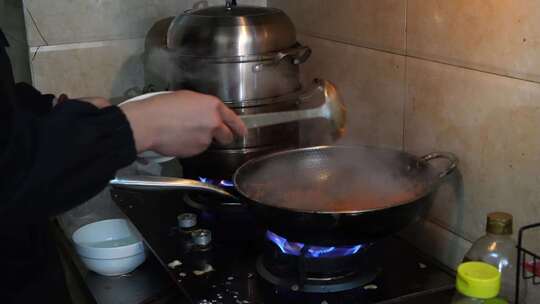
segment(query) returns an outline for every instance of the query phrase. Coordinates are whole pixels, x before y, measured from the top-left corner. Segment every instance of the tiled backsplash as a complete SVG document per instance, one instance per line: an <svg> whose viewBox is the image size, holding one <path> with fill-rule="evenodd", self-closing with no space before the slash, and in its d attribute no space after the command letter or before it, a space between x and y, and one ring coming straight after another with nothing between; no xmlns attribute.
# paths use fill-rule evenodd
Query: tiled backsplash
<svg viewBox="0 0 540 304"><path fill-rule="evenodd" d="M365 48L360 48L347 44L335 42L306 35L300 35L299 39L302 43L311 47L314 51L308 61L302 65L302 76L305 82L317 77L326 79L348 89L340 91L343 99L347 104L350 114L347 121L347 130L341 143L346 144L362 143L372 145L398 148L402 147L403 110L405 91L404 81L405 73L405 58L384 52L380 52ZM310 130L304 129L301 134L308 137ZM382 125L380 121L386 122Z"/></svg>
<svg viewBox="0 0 540 304"><path fill-rule="evenodd" d="M57 45L32 48L33 52L37 52L32 61L32 72L34 84L44 92L51 92L55 94L64 93L71 97L92 96L121 97L130 87L144 87L144 79L142 57L144 49L144 39L131 39L127 40L116 40Z"/></svg>
<svg viewBox="0 0 540 304"><path fill-rule="evenodd" d="M419 0L408 0L407 23L407 54L424 59L446 63L537 82L540 82L540 56L538 50L540 43L540 2L533 0L516 0L510 1L488 0L435 0L431 1Z"/></svg>
<svg viewBox="0 0 540 304"><path fill-rule="evenodd" d="M281 8L291 16L301 35L299 41L313 48L313 56L302 68L303 76L328 78L337 84L350 111L348 142L398 147L418 155L438 150L454 152L460 159L459 172L446 179L438 191L427 221L410 228L403 234L448 265L455 267L471 243L484 233L486 213L498 210L514 214L516 227L540 221L540 76L540 2L531 0L504 1L492 0L382 0L378 1L268 0L268 6ZM540 231L529 245L540 252ZM531 303L538 303L539 288L531 288Z"/></svg>
<svg viewBox="0 0 540 304"><path fill-rule="evenodd" d="M210 5L225 4L224 0L197 1L193 0L127 0L105 1L70 0L24 0L25 16L28 39L30 47L31 66L33 83L40 90L54 94L65 93L72 97L83 96L104 96L114 100L122 99L126 92L133 88L142 88L145 84L143 57L146 34L156 22L178 14L190 8ZM238 3L265 6L267 0L243 0Z"/></svg>
<svg viewBox="0 0 540 304"><path fill-rule="evenodd" d="M77 0L66 1L62 0L25 0L27 16L32 26L28 26L28 33L29 45L33 47L47 45L71 44L85 42L118 40L143 38L153 23L162 18L176 15L189 8L189 1L167 0L136 0L114 1L99 1Z"/></svg>
<svg viewBox="0 0 540 304"><path fill-rule="evenodd" d="M337 1L319 0L304 0L296 1L279 0L275 1L269 0L268 6L282 8L293 20L299 32L317 37L359 45L370 48L378 49L401 54L405 52L405 21L406 1L387 0L365 1L341 0Z"/></svg>

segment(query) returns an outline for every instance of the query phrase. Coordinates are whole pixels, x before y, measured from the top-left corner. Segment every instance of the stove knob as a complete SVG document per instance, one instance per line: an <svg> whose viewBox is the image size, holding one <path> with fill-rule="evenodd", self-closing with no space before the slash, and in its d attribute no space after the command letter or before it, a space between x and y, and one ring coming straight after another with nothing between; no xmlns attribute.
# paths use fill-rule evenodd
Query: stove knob
<svg viewBox="0 0 540 304"><path fill-rule="evenodd" d="M177 219L179 229L184 230L189 230L193 228L197 225L197 218L196 214L190 213L183 213L179 215L178 214Z"/></svg>
<svg viewBox="0 0 540 304"><path fill-rule="evenodd" d="M210 230L204 229L200 229L195 231L194 231L192 236L194 244L200 247L208 247L210 244L212 240L212 234Z"/></svg>

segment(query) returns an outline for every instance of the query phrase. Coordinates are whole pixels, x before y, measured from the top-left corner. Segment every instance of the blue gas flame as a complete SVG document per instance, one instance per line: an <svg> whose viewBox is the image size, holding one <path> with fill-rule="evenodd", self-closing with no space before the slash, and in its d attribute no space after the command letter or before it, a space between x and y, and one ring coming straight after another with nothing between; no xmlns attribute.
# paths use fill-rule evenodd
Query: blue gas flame
<svg viewBox="0 0 540 304"><path fill-rule="evenodd" d="M232 181L226 180L216 180L204 177L199 177L199 179L201 182L219 186L230 188L234 187L234 183Z"/></svg>
<svg viewBox="0 0 540 304"><path fill-rule="evenodd" d="M221 180L219 183L220 186L227 187L234 187L234 185L232 181L226 180Z"/></svg>
<svg viewBox="0 0 540 304"><path fill-rule="evenodd" d="M356 245L352 246L337 247L333 246L326 247L316 246L308 246L308 247L304 256L309 258L336 257L349 256L355 254L365 246L363 245ZM302 254L302 250L306 245L302 243L295 242L291 242L280 236L268 230L266 233L267 238L277 245L280 249L282 253L292 255L299 256Z"/></svg>

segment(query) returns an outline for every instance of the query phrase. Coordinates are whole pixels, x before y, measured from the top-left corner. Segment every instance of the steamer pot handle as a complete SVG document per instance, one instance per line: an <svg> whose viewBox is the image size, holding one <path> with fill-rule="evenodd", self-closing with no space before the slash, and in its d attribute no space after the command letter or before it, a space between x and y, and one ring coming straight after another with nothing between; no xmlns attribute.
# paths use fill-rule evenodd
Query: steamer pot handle
<svg viewBox="0 0 540 304"><path fill-rule="evenodd" d="M187 190L207 192L220 195L227 198L239 201L237 197L219 187L206 183L194 180L188 179L170 177L154 176L135 175L131 176L116 177L108 183L114 187L139 190Z"/></svg>
<svg viewBox="0 0 540 304"><path fill-rule="evenodd" d="M449 163L447 167L444 171L439 174L439 178L442 178L448 175L453 172L453 171L457 166L459 161L458 160L457 156L452 153L448 152L434 152L423 156L418 159L422 162L428 162L435 159L446 159Z"/></svg>
<svg viewBox="0 0 540 304"><path fill-rule="evenodd" d="M280 51L275 55L273 60L269 63L260 63L253 66L253 71L257 73L261 71L267 67L272 67L277 65L286 58L291 57L293 64L298 65L304 63L311 55L312 51L309 47L305 46L300 46L291 48L286 50Z"/></svg>
<svg viewBox="0 0 540 304"><path fill-rule="evenodd" d="M304 46L300 46L297 50L297 55L294 57L293 62L296 65L304 63L311 55L312 51L310 47Z"/></svg>

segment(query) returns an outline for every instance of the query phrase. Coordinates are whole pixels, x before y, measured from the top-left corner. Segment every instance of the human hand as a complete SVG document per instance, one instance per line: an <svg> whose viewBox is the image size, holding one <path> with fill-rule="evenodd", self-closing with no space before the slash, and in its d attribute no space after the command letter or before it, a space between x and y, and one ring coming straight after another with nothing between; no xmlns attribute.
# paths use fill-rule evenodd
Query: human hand
<svg viewBox="0 0 540 304"><path fill-rule="evenodd" d="M227 144L233 141L235 136L244 136L247 131L243 123L236 114L215 97L190 91L177 91L166 94L156 95L140 102L131 102L120 106L126 115L131 125L133 132L138 153L151 150L164 155L170 156L189 157L203 152L211 143L213 139L222 144Z"/></svg>

